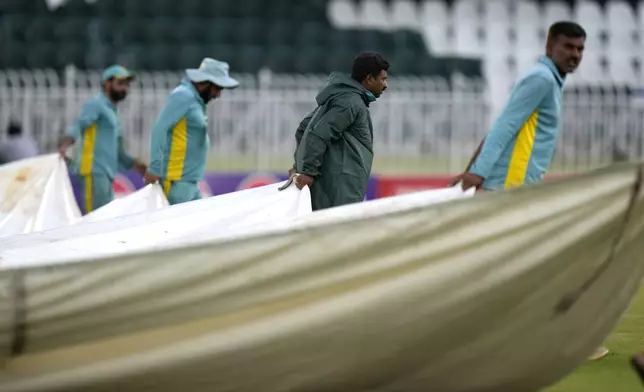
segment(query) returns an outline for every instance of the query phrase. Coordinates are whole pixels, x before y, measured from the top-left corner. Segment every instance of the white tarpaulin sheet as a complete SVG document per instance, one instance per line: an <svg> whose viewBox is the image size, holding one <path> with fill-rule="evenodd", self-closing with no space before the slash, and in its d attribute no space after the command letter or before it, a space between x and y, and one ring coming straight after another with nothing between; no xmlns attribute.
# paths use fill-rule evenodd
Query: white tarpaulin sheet
<svg viewBox="0 0 644 392"><path fill-rule="evenodd" d="M602 342L623 314L639 285L643 269L644 203L640 165L626 164L569 180L439 204L428 204L359 216L374 201L310 214L317 223L306 223L290 229L210 240L204 243L116 256L100 260L5 270L0 276L0 342L6 361L0 372L0 390L5 391L389 391L534 391L568 373ZM87 224L88 231L107 222ZM341 212L355 217L341 220ZM197 209L208 202L192 203ZM152 214L173 211L172 207Z"/></svg>
<svg viewBox="0 0 644 392"><path fill-rule="evenodd" d="M169 204L160 186L156 184L152 184L146 186L134 193L125 197L116 199L104 206L84 216L82 222L92 222L102 220L110 219L147 212L151 212L157 210L168 207Z"/></svg>
<svg viewBox="0 0 644 392"><path fill-rule="evenodd" d="M0 237L7 237L19 234L34 232L65 226L75 223L79 220L81 215L75 200L65 163L57 154L52 154L23 160L0 166Z"/></svg>
<svg viewBox="0 0 644 392"><path fill-rule="evenodd" d="M278 191L279 183L267 186L231 193L150 212L101 221L83 223L70 227L3 240L0 239L0 269L23 265L31 265L39 263L78 261L142 250L164 248L188 242L200 241L204 238L214 238L249 231L254 227L258 228L264 223L277 222L289 217L297 217L311 214L310 194L308 188L300 191L293 186L283 191Z"/></svg>
<svg viewBox="0 0 644 392"><path fill-rule="evenodd" d="M288 230L304 225L322 224L342 220L349 220L390 211L396 211L471 196L472 192L464 193L457 188L435 190L376 200L353 207L327 210L324 214L311 214L310 194L308 188L301 191L292 186L283 191L277 191L281 183L223 195L141 215L136 215L89 225L85 224L0 241L0 269L17 266L91 259L101 256L112 255L161 247L165 248L193 242L201 242L216 239L231 238L265 231Z"/></svg>
<svg viewBox="0 0 644 392"><path fill-rule="evenodd" d="M24 160L0 166L0 237L9 237L20 234L38 232L84 222L91 222L152 211L168 207L168 203L159 185L149 185L127 197L116 199L112 202L81 218L81 214L76 203L65 163L58 155L52 154Z"/></svg>

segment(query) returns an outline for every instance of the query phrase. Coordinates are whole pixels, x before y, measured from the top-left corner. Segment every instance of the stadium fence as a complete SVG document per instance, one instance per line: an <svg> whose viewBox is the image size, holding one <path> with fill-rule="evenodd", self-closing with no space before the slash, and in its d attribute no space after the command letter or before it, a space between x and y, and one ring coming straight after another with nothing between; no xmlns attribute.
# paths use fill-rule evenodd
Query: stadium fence
<svg viewBox="0 0 644 392"><path fill-rule="evenodd" d="M484 81L457 77L450 79L391 76L389 90L372 107L376 161L375 168L381 172L397 173L458 172L487 132L493 115ZM294 145L294 132L302 117L315 106L315 96L326 80L326 75L278 75L265 70L256 75L236 75L242 85L237 89L224 92L219 100L207 107L212 160L210 168L221 170L282 170L290 163ZM580 171L599 166L621 157L641 158L644 148L644 98L628 88L594 86L584 87L576 86L566 89L563 123L555 160L555 171ZM53 151L60 137L79 111L84 101L100 90L100 72L83 71L70 67L60 74L52 70L0 70L0 128L5 129L11 118L21 123L26 133L35 139L43 151ZM169 93L181 81L181 72L140 72L137 76L127 99L119 107L123 131L129 151L141 156L148 156L150 130ZM1 131L0 140L7 136Z"/></svg>

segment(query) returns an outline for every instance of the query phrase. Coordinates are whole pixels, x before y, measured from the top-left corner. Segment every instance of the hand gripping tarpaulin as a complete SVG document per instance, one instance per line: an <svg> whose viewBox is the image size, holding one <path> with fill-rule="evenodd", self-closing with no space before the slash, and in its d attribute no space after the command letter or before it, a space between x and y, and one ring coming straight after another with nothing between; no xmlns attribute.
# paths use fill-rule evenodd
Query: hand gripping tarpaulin
<svg viewBox="0 0 644 392"><path fill-rule="evenodd" d="M571 371L606 337L626 309L638 287L643 271L644 200L640 165L626 164L568 180L448 202L347 219L329 219L320 224L304 224L294 229L248 235L94 261L10 269L2 272L2 338L6 361L0 373L0 390L7 391L420 391L534 391ZM360 204L309 214L313 217L362 208Z"/></svg>
<svg viewBox="0 0 644 392"><path fill-rule="evenodd" d="M116 199L104 206L84 216L82 222L92 222L100 220L111 219L119 217L153 211L168 207L169 204L161 188L158 184L150 184L132 194L125 197Z"/></svg>
<svg viewBox="0 0 644 392"><path fill-rule="evenodd" d="M56 153L23 160L0 166L0 237L6 237L69 225L78 221L81 215L75 200L65 163Z"/></svg>

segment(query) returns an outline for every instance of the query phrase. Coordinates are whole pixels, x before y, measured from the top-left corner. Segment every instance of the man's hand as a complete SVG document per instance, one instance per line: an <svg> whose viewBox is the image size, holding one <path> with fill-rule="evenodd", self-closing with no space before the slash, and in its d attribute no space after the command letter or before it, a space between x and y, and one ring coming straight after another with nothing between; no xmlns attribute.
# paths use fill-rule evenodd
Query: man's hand
<svg viewBox="0 0 644 392"><path fill-rule="evenodd" d="M449 186L451 187L453 187L455 186L461 182L464 174L461 174L457 176L450 182Z"/></svg>
<svg viewBox="0 0 644 392"><path fill-rule="evenodd" d="M469 172L467 172L462 174L460 179L462 183L462 189L465 191L473 187L477 189L481 187L484 181L484 178Z"/></svg>
<svg viewBox="0 0 644 392"><path fill-rule="evenodd" d="M138 173L142 175L145 175L147 171L147 165L145 164L141 161L135 159L132 165L132 169Z"/></svg>
<svg viewBox="0 0 644 392"><path fill-rule="evenodd" d="M61 158L63 159L66 164L68 164L72 161L71 160L67 155L67 146L61 146L58 151Z"/></svg>
<svg viewBox="0 0 644 392"><path fill-rule="evenodd" d="M58 150L59 154L63 160L67 163L68 163L72 160L67 156L67 151L70 146L74 144L74 139L70 137L63 137L60 142L60 144Z"/></svg>
<svg viewBox="0 0 644 392"><path fill-rule="evenodd" d="M314 182L314 178L310 176L303 174L297 174L295 177L294 181L297 188L301 190L304 186L306 186L311 187Z"/></svg>
<svg viewBox="0 0 644 392"><path fill-rule="evenodd" d="M144 175L144 181L146 185L151 184L153 184L159 182L160 178L160 177L153 174L148 171L146 171Z"/></svg>

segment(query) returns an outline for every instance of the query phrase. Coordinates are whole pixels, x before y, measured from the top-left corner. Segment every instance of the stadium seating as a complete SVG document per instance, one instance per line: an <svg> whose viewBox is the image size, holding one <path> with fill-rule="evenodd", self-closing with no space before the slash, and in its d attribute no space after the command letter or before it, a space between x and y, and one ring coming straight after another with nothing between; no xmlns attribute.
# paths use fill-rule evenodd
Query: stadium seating
<svg viewBox="0 0 644 392"><path fill-rule="evenodd" d="M571 82L635 84L642 83L641 65L644 54L641 37L644 29L644 21L638 15L643 13L644 1L611 0L603 2L584 0L569 2L554 0L540 2L529 0L514 1L510 0L490 0L480 1L456 0L450 5L442 1L426 0L425 2L439 17L426 17L423 23L430 24L422 31L435 57L450 53L478 58L489 63L495 63L495 68L486 64L485 69L513 80L530 65L543 50L547 28L557 20L575 20L584 26L588 33L586 56L578 75L571 78ZM509 54L509 61L499 60ZM486 72L486 78L496 77ZM451 37L449 31L456 32Z"/></svg>
<svg viewBox="0 0 644 392"><path fill-rule="evenodd" d="M418 5L415 1L404 1L393 6L382 2L340 2L325 0L309 0L305 2L293 2L289 0L274 0L269 3L261 0L209 0L152 0L147 2L120 0L99 0L89 3L84 0L58 1L54 10L48 10L45 0L4 0L0 9L0 68L61 68L68 64L83 68L100 68L112 62L121 62L134 69L169 70L196 66L202 57L208 55L228 60L235 72L256 72L266 66L279 73L325 73L338 69L346 69L352 57L361 50L380 51L397 64L396 71L400 74L419 74L446 73L452 67L467 74L480 75L480 65L478 59L461 61L451 54L445 58L433 58L420 31L422 24L416 13ZM340 21L341 29L330 25L330 19Z"/></svg>
<svg viewBox="0 0 644 392"><path fill-rule="evenodd" d="M448 76L453 72L495 79L504 89L543 52L547 27L556 20L570 19L579 21L588 31L586 57L578 75L571 82L590 83L601 81L628 85L642 82L642 65L644 58L644 0L578 0L574 1L548 0L538 2L533 0L310 0L299 2L288 0L181 0L130 1L126 0L59 0L60 5L51 11L44 0L3 0L0 9L0 68L60 68L69 63L81 68L99 68L117 60L137 69L168 70L195 66L201 57L208 55L228 60L235 72L256 72L266 66L276 72L323 73L346 67L352 56L360 50L376 50L386 55L395 64L392 73Z"/></svg>

